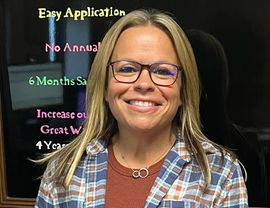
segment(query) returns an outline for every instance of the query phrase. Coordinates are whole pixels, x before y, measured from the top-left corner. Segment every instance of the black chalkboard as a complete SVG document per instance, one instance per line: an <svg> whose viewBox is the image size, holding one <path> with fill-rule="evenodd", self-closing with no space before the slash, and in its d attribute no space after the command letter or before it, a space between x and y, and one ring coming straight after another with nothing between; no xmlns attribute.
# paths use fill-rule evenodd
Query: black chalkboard
<svg viewBox="0 0 270 208"><path fill-rule="evenodd" d="M35 165L30 159L37 159L40 155L59 149L76 136L82 131L85 114L84 103L86 80L94 57L100 46L101 35L108 26L112 19L125 14L124 10L112 5L104 6L99 6L89 1L55 1L49 0L39 1L35 0L25 1L13 0L9 1L1 1L1 32L1 56L1 155L1 181L2 187L0 205L11 199L23 199L30 200L36 197L40 182L39 178L46 167ZM62 13L61 16L53 15Z"/></svg>
<svg viewBox="0 0 270 208"><path fill-rule="evenodd" d="M230 76L230 88L227 107L233 121L257 136L264 148L268 162L266 166L268 179L270 174L269 157L270 142L269 79L270 75L269 64L270 45L269 14L270 2L263 0L254 1L248 0L218 2L214 0L200 1L193 0L187 1L180 1L176 0L168 1L159 0L155 1L121 0L108 1L96 0L1 0L0 5L0 141L0 207L32 207L37 193L40 181L38 177L42 175L45 167L35 165L28 159L35 159L40 155L61 147L78 135L83 128L85 87L93 59L100 46L100 42L105 32L113 22L126 13L137 8L152 7L171 12L180 24L184 30L193 29L200 29L214 35L222 43L228 57ZM254 194L251 199L254 206L264 205L268 202L261 202L257 200L257 191L251 190Z"/></svg>

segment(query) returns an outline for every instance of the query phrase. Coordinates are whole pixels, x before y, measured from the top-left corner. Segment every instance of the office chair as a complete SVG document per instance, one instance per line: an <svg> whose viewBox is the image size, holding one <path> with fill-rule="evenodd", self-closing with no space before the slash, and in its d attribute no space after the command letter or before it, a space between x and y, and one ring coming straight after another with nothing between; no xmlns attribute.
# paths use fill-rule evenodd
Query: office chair
<svg viewBox="0 0 270 208"><path fill-rule="evenodd" d="M267 202L267 180L264 155L263 149L256 136L257 135L245 135L241 132L241 128L237 125L229 118L226 107L226 103L229 83L229 73L227 59L223 47L219 41L212 35L203 31L194 29L186 31L194 52L197 64L201 82L202 92L200 102L200 112L203 131L209 139L235 152L239 159L243 164L247 172L247 180L246 185L248 190L249 204L251 206L264 206Z"/></svg>

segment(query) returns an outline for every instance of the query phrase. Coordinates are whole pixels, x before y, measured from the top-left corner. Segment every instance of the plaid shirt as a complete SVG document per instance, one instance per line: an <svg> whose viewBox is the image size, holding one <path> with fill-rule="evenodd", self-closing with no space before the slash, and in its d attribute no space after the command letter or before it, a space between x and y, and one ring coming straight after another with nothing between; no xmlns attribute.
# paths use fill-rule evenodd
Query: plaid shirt
<svg viewBox="0 0 270 208"><path fill-rule="evenodd" d="M145 207L150 208L158 207L161 208L201 207L248 207L247 198L247 193L240 166L237 161L233 161L229 156L226 156L222 164L220 152L209 143L203 142L202 144L207 154L211 169L212 179L207 191L202 191L204 180L202 172L197 163L193 158L191 153L187 149L184 140L178 137L174 146L165 158L164 163L157 177L145 203ZM101 208L105 207L105 198L107 171L107 163L108 157L107 142L101 139L90 142L87 148L86 153L82 158L75 172L70 185L66 188L56 185L54 181L45 178L51 175L54 171L57 164L55 160L50 162L42 180L36 202L36 208Z"/></svg>

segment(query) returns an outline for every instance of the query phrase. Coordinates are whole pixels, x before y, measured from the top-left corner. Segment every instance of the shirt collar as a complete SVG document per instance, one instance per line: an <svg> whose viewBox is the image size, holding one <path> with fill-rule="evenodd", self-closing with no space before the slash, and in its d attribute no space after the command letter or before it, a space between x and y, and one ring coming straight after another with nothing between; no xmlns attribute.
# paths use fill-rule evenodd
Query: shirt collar
<svg viewBox="0 0 270 208"><path fill-rule="evenodd" d="M108 145L108 141L106 139L100 138L96 138L94 139L87 145L86 149L86 153L89 155L96 155L102 152L106 149Z"/></svg>
<svg viewBox="0 0 270 208"><path fill-rule="evenodd" d="M184 138L181 135L180 131L178 131L176 138L176 142L172 150L173 151L177 153L181 159L187 162L189 162L192 160L194 153L190 150L188 148L187 143L186 143ZM212 154L218 152L218 149L211 144L210 142L206 141L202 141L201 144L206 154Z"/></svg>
<svg viewBox="0 0 270 208"><path fill-rule="evenodd" d="M178 154L180 158L186 162L190 162L192 158L192 153L189 151L187 146L184 140L185 139L181 137L180 133L178 133L176 137L176 141L174 147L172 148L172 152L173 151Z"/></svg>
<svg viewBox="0 0 270 208"><path fill-rule="evenodd" d="M193 153L189 150L186 143L184 139L181 135L179 131L176 136L176 141L174 146L171 151L173 151L178 154L181 159L187 162L190 162L192 158ZM108 144L108 139L100 138L95 138L87 145L86 149L86 153L89 155L97 155L97 154L102 152L107 148ZM217 152L217 150L213 145L208 142L202 142L203 149L205 150L206 154Z"/></svg>

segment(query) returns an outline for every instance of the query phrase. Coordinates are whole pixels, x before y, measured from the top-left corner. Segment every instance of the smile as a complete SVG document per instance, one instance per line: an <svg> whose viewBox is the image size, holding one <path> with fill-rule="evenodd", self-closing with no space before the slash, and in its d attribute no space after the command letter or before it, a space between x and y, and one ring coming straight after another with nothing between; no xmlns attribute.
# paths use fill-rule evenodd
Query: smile
<svg viewBox="0 0 270 208"><path fill-rule="evenodd" d="M158 106L160 104L150 101L145 101L135 100L131 100L127 102L131 105L137 106L144 107Z"/></svg>

